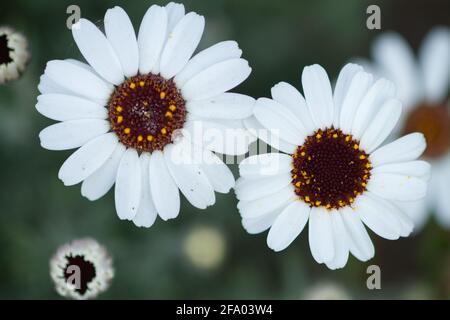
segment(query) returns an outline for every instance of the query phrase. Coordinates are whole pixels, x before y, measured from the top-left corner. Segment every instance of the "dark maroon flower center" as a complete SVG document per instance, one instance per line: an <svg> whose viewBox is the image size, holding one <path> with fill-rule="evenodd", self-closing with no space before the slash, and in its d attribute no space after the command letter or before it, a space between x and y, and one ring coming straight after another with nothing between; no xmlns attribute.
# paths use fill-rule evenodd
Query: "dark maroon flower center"
<svg viewBox="0 0 450 320"><path fill-rule="evenodd" d="M112 129L118 136L120 141L127 146L142 151L152 152L155 150L161 150L168 144L172 142L173 133L177 130L182 128L186 119L186 115L185 102L180 92L172 80L166 80L158 75L149 74L132 77L116 88L108 104L109 112L109 117Z"/></svg>
<svg viewBox="0 0 450 320"><path fill-rule="evenodd" d="M8 40L7 35L0 35L0 65L5 64L11 63L13 61L10 55L10 52L13 51L12 49L8 47Z"/></svg>
<svg viewBox="0 0 450 320"><path fill-rule="evenodd" d="M299 146L293 156L292 182L295 187L295 192L300 198L311 206L321 207L322 206L328 209L335 209L350 205L358 195L362 194L366 189L367 183L370 177L371 164L366 153L359 148L359 143L353 139L352 135L347 135L338 129L317 130L313 135L307 137L303 145Z"/></svg>
<svg viewBox="0 0 450 320"><path fill-rule="evenodd" d="M64 277L65 281L72 285L75 285L76 287L75 291L84 296L88 288L88 284L96 277L96 272L94 264L90 261L86 260L84 256L76 255L78 256L67 256L66 258L68 262L64 270Z"/></svg>
<svg viewBox="0 0 450 320"><path fill-rule="evenodd" d="M438 158L446 154L450 149L450 115L447 106L443 105L435 105L423 104L411 110L406 120L404 130L404 134L415 132L423 132L427 142L427 147L424 153L424 156L430 158Z"/></svg>

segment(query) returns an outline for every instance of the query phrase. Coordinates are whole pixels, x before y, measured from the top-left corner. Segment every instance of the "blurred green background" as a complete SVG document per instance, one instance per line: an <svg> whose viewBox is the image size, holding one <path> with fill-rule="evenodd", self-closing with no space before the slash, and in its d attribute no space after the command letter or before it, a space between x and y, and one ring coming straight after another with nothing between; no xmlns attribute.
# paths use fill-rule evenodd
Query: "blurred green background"
<svg viewBox="0 0 450 320"><path fill-rule="evenodd" d="M130 1L97 0L93 1L13 0L0 3L0 25L10 25L28 37L33 58L21 80L0 87L0 298L39 299L58 298L49 275L48 261L59 245L80 237L91 236L107 247L114 259L116 275L111 288L99 298L151 299L251 298L298 299L312 294L314 288L336 286L349 298L450 298L450 232L441 229L431 220L420 234L409 238L391 242L371 234L376 246L376 257L365 264L352 257L344 270L332 271L315 263L310 253L306 231L283 253L275 253L266 247L266 233L255 236L248 235L241 226L234 194L218 195L216 205L204 211L193 208L183 198L180 218L165 223L160 220L150 229L138 229L132 223L120 221L116 216L112 192L99 201L91 203L80 195L79 186L67 188L56 178L59 167L71 152L50 152L39 147L38 132L53 122L36 113L35 107L38 81L48 59L81 58L66 24L66 8L71 4L80 5L83 17L100 23L107 9L119 4L127 11L137 29L144 13L151 4L167 2L150 0ZM236 39L254 70L250 78L237 90L257 97L269 95L271 86L282 79L299 87L300 72L305 65L320 63L334 78L342 65L354 56L368 56L371 41L379 32L366 29L366 9L369 4L379 4L382 14L382 31L395 30L401 32L416 49L424 35L436 24L450 24L450 4L448 0L381 1L331 0L309 1L287 0L272 1L262 0L183 1L189 11L193 10L206 17L206 30L201 43L202 48L223 40ZM367 290L366 285L366 267L372 264L380 265L382 273L382 290ZM212 230L216 237L211 241L202 241L200 230Z"/></svg>

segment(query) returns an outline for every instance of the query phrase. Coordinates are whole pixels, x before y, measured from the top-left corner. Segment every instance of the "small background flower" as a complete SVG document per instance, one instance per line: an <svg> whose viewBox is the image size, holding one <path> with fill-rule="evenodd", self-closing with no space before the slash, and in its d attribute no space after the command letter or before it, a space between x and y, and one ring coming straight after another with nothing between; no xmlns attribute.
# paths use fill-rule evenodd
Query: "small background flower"
<svg viewBox="0 0 450 320"><path fill-rule="evenodd" d="M2 178L0 197L0 298L60 298L48 276L48 260L60 244L82 232L101 240L114 258L116 274L110 289L98 298L193 298L256 298L297 298L306 294L307 288L327 280L344 285L352 298L402 298L413 283L425 283L430 297L448 298L441 286L449 267L446 259L450 248L450 235L432 221L415 237L392 242L373 237L377 251L376 258L365 264L351 258L344 270L332 272L314 262L309 253L307 234L302 234L294 244L282 253L276 253L262 245L266 235L250 236L243 230L236 208L235 194L217 195L216 206L200 212L183 200L180 218L169 223L156 222L154 229L139 229L131 224L121 223L114 214L114 201L112 192L94 204L81 197L78 187L64 188L55 176L55 170L71 152L52 153L40 147L37 135L41 129L53 123L35 112L38 81L46 62L57 57L82 59L66 26L66 9L74 1L42 1L14 0L1 3L0 22L13 26L27 36L33 57L26 71L20 79L0 87L0 170ZM185 7L206 16L208 25L199 50L226 39L236 39L253 69L251 77L235 91L256 97L267 96L273 84L282 81L297 84L303 66L319 63L328 71L331 79L336 78L341 67L353 56L369 56L371 43L380 32L365 28L366 7L374 1L349 0L345 1L325 0L315 1L232 0L218 1L184 0ZM449 2L440 0L382 0L375 2L382 8L382 30L395 30L402 34L416 51L427 32L435 25L448 24ZM227 240L227 257L214 272L204 272L188 266L183 249L188 231L198 225L220 226ZM83 16L101 24L105 11L116 4L109 0L76 0ZM124 1L121 5L126 10L137 29L144 13L152 3L164 5L169 1ZM369 264L379 264L382 271L382 291L366 290L366 269ZM237 178L237 166L231 166Z"/></svg>
<svg viewBox="0 0 450 320"><path fill-rule="evenodd" d="M24 71L30 57L30 54L28 50L28 43L26 37L22 34L9 26L0 26L0 85L18 79Z"/></svg>
<svg viewBox="0 0 450 320"><path fill-rule="evenodd" d="M83 238L71 242L64 245L60 246L50 261L50 275L55 285L55 289L61 296L79 300L91 299L95 298L101 293L107 290L114 276L114 271L111 258L105 248L95 240L90 238Z"/></svg>

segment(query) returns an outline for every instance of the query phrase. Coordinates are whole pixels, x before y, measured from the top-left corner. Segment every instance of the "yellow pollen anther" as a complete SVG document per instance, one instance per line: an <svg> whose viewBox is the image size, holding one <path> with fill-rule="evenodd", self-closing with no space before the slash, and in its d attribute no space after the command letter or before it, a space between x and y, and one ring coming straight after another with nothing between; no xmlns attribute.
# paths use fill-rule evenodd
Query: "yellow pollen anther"
<svg viewBox="0 0 450 320"><path fill-rule="evenodd" d="M123 122L123 116L118 116L117 119L117 123L119 124Z"/></svg>
<svg viewBox="0 0 450 320"><path fill-rule="evenodd" d="M146 86L145 85L145 82L144 81L140 81L139 85L142 87Z"/></svg>
<svg viewBox="0 0 450 320"><path fill-rule="evenodd" d="M360 154L359 159L363 160L367 158L366 157L365 155L361 155Z"/></svg>
<svg viewBox="0 0 450 320"><path fill-rule="evenodd" d="M124 109L120 106L117 106L116 109L117 112L122 112L123 110Z"/></svg>
<svg viewBox="0 0 450 320"><path fill-rule="evenodd" d="M354 144L353 148L356 150L360 149L359 148L359 145L358 144Z"/></svg>
<svg viewBox="0 0 450 320"><path fill-rule="evenodd" d="M136 88L136 84L132 82L132 84L131 82L129 86L131 89L135 89Z"/></svg>
<svg viewBox="0 0 450 320"><path fill-rule="evenodd" d="M173 115L169 110L167 113L166 111L165 117L170 118L174 117L173 116Z"/></svg>
<svg viewBox="0 0 450 320"><path fill-rule="evenodd" d="M321 139L322 135L319 133L317 133L316 136L317 139Z"/></svg>
<svg viewBox="0 0 450 320"><path fill-rule="evenodd" d="M129 128L125 128L124 131L124 133L128 135L129 134L131 133L131 129Z"/></svg>
<svg viewBox="0 0 450 320"><path fill-rule="evenodd" d="M160 94L160 98L163 99L166 97L166 93L163 91L161 91Z"/></svg>
<svg viewBox="0 0 450 320"><path fill-rule="evenodd" d="M333 134L333 138L336 138L334 139L338 138L338 134L334 133L336 134Z"/></svg>
<svg viewBox="0 0 450 320"><path fill-rule="evenodd" d="M294 185L299 188L301 186L301 182L298 182Z"/></svg>
<svg viewBox="0 0 450 320"><path fill-rule="evenodd" d="M152 139L154 139L152 135L148 135L147 138L147 140L150 142L154 140Z"/></svg>
<svg viewBox="0 0 450 320"><path fill-rule="evenodd" d="M138 142L142 142L143 140L143 136L141 135L139 135L137 139Z"/></svg>
<svg viewBox="0 0 450 320"><path fill-rule="evenodd" d="M173 113L176 109L176 106L174 105L170 105L169 108Z"/></svg>
<svg viewBox="0 0 450 320"><path fill-rule="evenodd" d="M346 136L345 139L346 142L348 142L352 139L351 138L350 136Z"/></svg>
<svg viewBox="0 0 450 320"><path fill-rule="evenodd" d="M320 206L321 202L322 201L316 201L315 204L316 206Z"/></svg>
<svg viewBox="0 0 450 320"><path fill-rule="evenodd" d="M301 152L301 156L303 157L307 154L304 152L305 151Z"/></svg>
<svg viewBox="0 0 450 320"><path fill-rule="evenodd" d="M364 187L366 187L368 185L364 182L363 182L360 184Z"/></svg>
<svg viewBox="0 0 450 320"><path fill-rule="evenodd" d="M167 134L167 130L165 127L161 129L161 133L164 135Z"/></svg>
<svg viewBox="0 0 450 320"><path fill-rule="evenodd" d="M354 199L353 198L349 198L349 202L352 203L354 202Z"/></svg>
<svg viewBox="0 0 450 320"><path fill-rule="evenodd" d="M309 196L305 196L304 200L307 202L310 202L310 197Z"/></svg>
<svg viewBox="0 0 450 320"><path fill-rule="evenodd" d="M331 208L331 204L329 203L327 203L326 206L327 209L330 209Z"/></svg>

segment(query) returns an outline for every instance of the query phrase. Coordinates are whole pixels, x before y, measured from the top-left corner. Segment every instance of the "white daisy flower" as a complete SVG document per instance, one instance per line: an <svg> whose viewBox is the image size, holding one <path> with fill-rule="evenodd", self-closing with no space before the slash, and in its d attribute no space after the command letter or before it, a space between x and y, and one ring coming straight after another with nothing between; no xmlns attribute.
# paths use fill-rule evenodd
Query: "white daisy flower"
<svg viewBox="0 0 450 320"><path fill-rule="evenodd" d="M5 26L0 26L0 84L4 84L6 82L18 79L21 74L25 69L27 63L30 57L27 40L24 36L13 29Z"/></svg>
<svg viewBox="0 0 450 320"><path fill-rule="evenodd" d="M50 261L50 275L55 284L57 292L62 296L80 300L94 298L99 294L107 290L114 275L111 258L104 247L91 238L86 238L75 240L60 247Z"/></svg>
<svg viewBox="0 0 450 320"><path fill-rule="evenodd" d="M349 64L342 69L333 94L328 76L323 68L318 65L306 67L302 75L302 83L305 97L291 85L282 82L272 88L272 99L262 98L257 100L254 110L254 119L248 122L248 128L263 128L271 131L272 138L268 143L286 153L270 153L249 157L240 163L240 177L235 188L239 201L238 206L244 228L252 235L270 229L267 240L268 247L278 252L288 247L300 233L309 220L309 242L312 255L318 263L324 263L332 269L345 267L350 252L360 260L366 261L374 256L374 247L363 224L381 237L392 240L408 236L413 228L413 224L397 203L414 201L425 196L430 167L426 161L416 161L426 147L425 139L421 133L412 133L384 146L379 147L395 126L401 114L401 102L395 98L395 89L392 83L383 79L374 82L372 75L366 72L359 65Z"/></svg>
<svg viewBox="0 0 450 320"><path fill-rule="evenodd" d="M194 207L203 209L215 203L215 192L227 193L234 185L234 178L230 170L214 153L237 155L248 153L249 139L242 120L251 115L255 99L244 95L226 92L243 82L252 73L248 62L241 58L242 52L235 41L221 42L200 52L191 58L199 43L204 29L204 17L192 12L186 14L183 4L170 3L165 7L154 5L149 8L142 21L137 38L130 20L123 9L116 7L107 11L104 19L105 35L90 21L82 19L72 29L74 39L89 65L73 60L57 60L49 62L40 83L37 110L47 117L61 122L44 129L40 134L42 147L51 150L65 150L81 147L68 158L59 171L59 177L68 187L82 182L81 194L93 201L105 195L114 183L116 211L120 219L131 220L138 226L151 227L158 214L164 220L176 218L180 210L180 191ZM194 134L196 127L211 128L224 134L231 132L236 141L221 137L204 141L208 136ZM175 139L174 132L182 131L182 135Z"/></svg>
<svg viewBox="0 0 450 320"><path fill-rule="evenodd" d="M447 188L447 183L450 178L450 121L448 92L450 81L450 29L446 27L435 27L427 36L423 42L417 60L407 42L398 33L385 33L375 40L373 50L374 64L366 63L377 74L393 80L398 89L399 97L404 103L404 112L400 120L400 125L396 135L419 131L425 135L427 142L427 148L424 153L424 158L432 164L432 178L426 198L412 205L408 205L407 212L415 221L415 225L419 228L424 225L430 212L435 211L438 222L445 228L450 228L450 198Z"/></svg>

